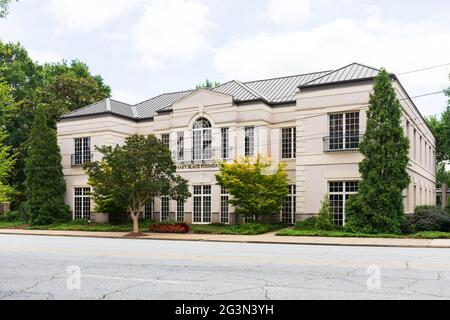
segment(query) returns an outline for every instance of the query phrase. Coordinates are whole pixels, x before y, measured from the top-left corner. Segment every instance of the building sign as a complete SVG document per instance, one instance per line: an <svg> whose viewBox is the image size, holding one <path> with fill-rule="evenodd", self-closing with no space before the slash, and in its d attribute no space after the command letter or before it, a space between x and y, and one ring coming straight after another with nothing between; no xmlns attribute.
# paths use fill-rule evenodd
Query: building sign
<svg viewBox="0 0 450 320"><path fill-rule="evenodd" d="M177 170L187 170L206 169L217 169L219 168L219 164L215 163L208 163L210 164L205 163L201 163L199 164L181 164L177 165Z"/></svg>

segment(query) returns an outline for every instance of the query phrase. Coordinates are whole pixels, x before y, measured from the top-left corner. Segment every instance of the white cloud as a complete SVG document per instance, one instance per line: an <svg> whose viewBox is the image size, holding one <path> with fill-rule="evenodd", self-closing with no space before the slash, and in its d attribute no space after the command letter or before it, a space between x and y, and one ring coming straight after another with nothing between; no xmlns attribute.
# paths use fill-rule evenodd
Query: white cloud
<svg viewBox="0 0 450 320"><path fill-rule="evenodd" d="M162 1L157 1L144 7L144 12L139 22L134 26L132 34L135 43L135 47L140 55L140 63L146 67L151 69L160 67L166 62L175 61L188 62L198 53L208 48L208 42L207 35L213 26L210 20L210 10L205 4L197 0L166 0Z"/></svg>
<svg viewBox="0 0 450 320"><path fill-rule="evenodd" d="M140 0L54 0L50 0L48 3L48 9L55 19L65 30L77 32L88 32L102 27L108 23L113 19L118 17L134 7Z"/></svg>
<svg viewBox="0 0 450 320"><path fill-rule="evenodd" d="M245 38L241 38L218 50L215 56L215 66L228 78L237 78L241 80L247 80L282 75L332 69L354 62L364 63L376 67L385 67L390 71L396 73L418 68L441 64L449 62L450 43L447 38L450 31L450 25L419 22L418 20L408 22L388 21L384 20L376 8L371 8L372 14L365 20L338 19L310 30L279 33L261 33ZM412 95L436 91L448 83L448 74L446 68L440 68L426 73L417 73L402 77L402 82Z"/></svg>
<svg viewBox="0 0 450 320"><path fill-rule="evenodd" d="M310 4L310 0L268 0L268 16L271 21L278 24L285 25L297 25L302 23L310 17L311 13Z"/></svg>
<svg viewBox="0 0 450 320"><path fill-rule="evenodd" d="M36 61L42 64L47 63L59 62L64 59L63 58L60 54L53 52L47 51L43 51L31 49L28 49L29 56L30 56L33 61Z"/></svg>
<svg viewBox="0 0 450 320"><path fill-rule="evenodd" d="M138 93L126 90L117 89L119 90L112 89L112 98L119 101L133 105L141 102L149 98Z"/></svg>

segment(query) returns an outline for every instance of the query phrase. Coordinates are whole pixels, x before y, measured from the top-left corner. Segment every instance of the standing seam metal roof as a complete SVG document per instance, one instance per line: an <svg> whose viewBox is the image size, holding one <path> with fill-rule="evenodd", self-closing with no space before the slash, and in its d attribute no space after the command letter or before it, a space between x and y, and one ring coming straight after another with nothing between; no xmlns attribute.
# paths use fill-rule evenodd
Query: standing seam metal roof
<svg viewBox="0 0 450 320"><path fill-rule="evenodd" d="M305 88L350 81L356 81L375 77L380 71L380 70L356 63L354 63L334 71L327 71L269 79L253 81L243 83L236 80L231 81L212 89L212 91L230 95L237 102L242 102L260 100L272 105L294 102L298 88ZM111 99L109 104L107 99L95 103L62 116L63 119L107 113L114 114L135 120L151 119L159 112L171 110L173 104L196 91L194 90L176 92L162 94L135 105L131 105ZM107 108L110 104L111 108Z"/></svg>

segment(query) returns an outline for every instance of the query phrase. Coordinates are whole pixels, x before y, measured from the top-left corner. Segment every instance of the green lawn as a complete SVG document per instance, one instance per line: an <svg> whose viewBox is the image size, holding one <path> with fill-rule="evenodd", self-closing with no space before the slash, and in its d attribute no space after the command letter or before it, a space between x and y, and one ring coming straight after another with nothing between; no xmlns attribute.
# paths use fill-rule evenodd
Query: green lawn
<svg viewBox="0 0 450 320"><path fill-rule="evenodd" d="M131 232L132 228L132 223L126 223L117 225L107 224L90 224L86 221L74 221L58 224L43 226L33 226L18 222L8 222L0 221L0 229L15 229L38 230L71 231L113 232ZM191 225L192 232L198 234L219 234L242 235L257 235L279 230L284 228L285 226L281 224L258 224L235 225L216 224L206 225ZM148 227L155 222L142 220L139 223L141 232L145 232L148 231Z"/></svg>
<svg viewBox="0 0 450 320"><path fill-rule="evenodd" d="M132 223L127 223L115 225L109 224L100 224L90 223L83 221L73 221L61 224L56 224L44 226L31 226L23 223L17 222L8 222L0 221L0 229L14 229L37 230L42 230L65 231L81 231L104 232L132 232ZM140 222L140 228L141 232L148 231L148 227L153 222L144 220Z"/></svg>
<svg viewBox="0 0 450 320"><path fill-rule="evenodd" d="M285 229L277 233L277 236L298 236L327 237L342 237L365 238L399 238L422 239L450 239L450 233L440 232L421 232L416 234L408 235L384 234L374 234L354 233L342 231L334 231L312 230L290 229Z"/></svg>
<svg viewBox="0 0 450 320"><path fill-rule="evenodd" d="M240 235L256 235L263 234L283 229L286 225L278 224L260 224L254 223L252 224L230 225L221 224L201 225L191 225L192 232L198 234L217 234Z"/></svg>

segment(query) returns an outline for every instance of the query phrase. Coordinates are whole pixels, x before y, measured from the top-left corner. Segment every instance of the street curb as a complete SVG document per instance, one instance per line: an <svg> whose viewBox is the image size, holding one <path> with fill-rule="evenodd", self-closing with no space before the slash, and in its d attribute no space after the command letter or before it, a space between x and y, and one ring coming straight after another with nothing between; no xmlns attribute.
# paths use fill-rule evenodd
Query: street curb
<svg viewBox="0 0 450 320"><path fill-rule="evenodd" d="M138 237L134 238L133 237L119 236L97 235L69 234L55 234L31 233L9 232L4 232L0 231L0 235L40 236L53 237L95 238L102 239L141 240L165 241L194 242L217 243L239 243L250 244L283 245L315 246L334 246L357 247L388 248L410 248L415 249L419 248L442 249L450 249L450 245L446 246L426 245L414 245L392 244L381 244L345 243L339 243L337 242L333 243L299 242L277 241L276 242L260 240L231 240L209 239L178 239ZM344 238L347 239L365 239L363 238ZM438 239L421 239L424 240L440 240ZM319 239L321 237L315 237Z"/></svg>

